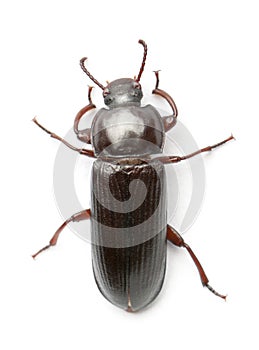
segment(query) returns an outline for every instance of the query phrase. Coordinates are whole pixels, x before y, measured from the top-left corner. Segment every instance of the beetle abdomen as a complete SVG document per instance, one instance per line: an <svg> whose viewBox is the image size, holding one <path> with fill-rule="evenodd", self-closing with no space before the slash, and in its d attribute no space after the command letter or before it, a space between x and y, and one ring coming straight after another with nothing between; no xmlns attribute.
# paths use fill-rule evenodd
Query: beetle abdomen
<svg viewBox="0 0 259 350"><path fill-rule="evenodd" d="M97 284L101 292L110 302L126 310L135 311L149 304L157 295L161 289L164 277L166 262L166 218L165 195L165 177L164 166L158 162L134 164L114 164L96 160L93 166L92 177L92 205L91 212L93 269Z"/></svg>

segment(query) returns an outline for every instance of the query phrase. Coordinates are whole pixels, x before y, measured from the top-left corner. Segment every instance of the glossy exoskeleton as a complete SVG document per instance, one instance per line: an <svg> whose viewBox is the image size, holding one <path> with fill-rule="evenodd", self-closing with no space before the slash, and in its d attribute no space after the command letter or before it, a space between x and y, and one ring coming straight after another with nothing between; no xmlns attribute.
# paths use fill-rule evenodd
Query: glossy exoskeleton
<svg viewBox="0 0 259 350"><path fill-rule="evenodd" d="M128 78L118 79L104 86L91 75L84 65L86 57L80 61L81 67L91 80L103 90L104 102L108 108L102 108L97 112L89 129L79 130L79 123L84 114L95 108L91 98L92 87L89 87L89 104L80 110L74 121L74 130L79 140L92 145L93 150L79 149L45 128L34 118L34 122L52 137L57 139L73 150L90 157L96 158L92 171L92 193L91 208L75 214L65 221L55 233L49 244L33 255L34 259L42 251L56 244L60 233L69 222L91 219L92 258L94 275L101 293L112 303L128 311L136 311L150 304L160 292L164 279L166 263L166 244L168 240L177 246L186 248L198 269L202 284L216 295L224 299L227 297L218 293L208 284L208 279L199 261L191 249L176 230L167 224L165 164L176 163L194 156L200 153L209 151L234 138L232 136L221 142L184 156L166 156L162 154L166 132L176 124L178 111L171 96L159 88L159 74L156 70L156 84L153 93L165 99L172 109L172 115L161 117L156 108L151 105L141 106L142 93L140 79L144 69L147 52L147 46L143 40L138 40L144 49L143 59L138 76L133 79Z"/></svg>

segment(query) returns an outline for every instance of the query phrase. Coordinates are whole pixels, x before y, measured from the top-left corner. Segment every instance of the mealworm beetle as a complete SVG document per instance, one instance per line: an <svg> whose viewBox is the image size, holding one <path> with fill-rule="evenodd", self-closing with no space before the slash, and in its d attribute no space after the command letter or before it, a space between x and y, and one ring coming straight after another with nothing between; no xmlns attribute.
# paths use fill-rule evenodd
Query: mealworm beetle
<svg viewBox="0 0 259 350"><path fill-rule="evenodd" d="M167 93L159 88L159 71L155 71L156 85L152 93L159 96L167 101L172 110L172 115L162 117L155 107L149 104L141 107L141 100L143 96L140 80L144 70L147 53L147 44L142 40L138 40L145 50L138 75L134 79L128 78L117 79L104 86L90 74L85 65L86 57L80 60L80 67L94 83L102 89L104 102L107 107L99 110L94 117L91 128L79 130L79 122L86 113L95 108L91 96L92 86L88 91L89 104L80 110L74 119L74 131L79 140L92 145L93 150L81 149L75 147L62 138L46 129L34 117L33 121L53 138L59 140L72 150L89 157L95 158L92 171L92 183L91 208L84 210L73 215L58 228L48 245L38 251L33 257L57 243L58 237L67 224L73 221L91 220L92 260L95 279L100 292L112 303L129 312L138 311L151 303L160 292L164 279L166 263L166 245L168 241L179 247L185 247L197 267L203 285L217 296L226 300L226 296L218 293L209 285L209 281L196 255L175 229L167 224L166 211L166 190L165 165L183 161L204 152L208 152L234 138L232 135L223 141L183 156L166 156L162 154L166 132L176 124L178 112L173 98Z"/></svg>

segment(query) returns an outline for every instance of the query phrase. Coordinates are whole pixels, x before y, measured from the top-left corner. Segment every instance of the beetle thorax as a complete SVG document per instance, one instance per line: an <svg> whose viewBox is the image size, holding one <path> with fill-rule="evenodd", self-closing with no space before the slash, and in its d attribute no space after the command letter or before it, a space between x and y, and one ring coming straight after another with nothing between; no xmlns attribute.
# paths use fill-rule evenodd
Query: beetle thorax
<svg viewBox="0 0 259 350"><path fill-rule="evenodd" d="M127 106L121 106L110 109L102 109L97 112L92 124L92 138L91 142L96 155L111 156L131 156L131 157L149 154L161 153L164 141L164 129L161 117L157 110L153 106L149 105L142 107L134 105L129 105Z"/></svg>

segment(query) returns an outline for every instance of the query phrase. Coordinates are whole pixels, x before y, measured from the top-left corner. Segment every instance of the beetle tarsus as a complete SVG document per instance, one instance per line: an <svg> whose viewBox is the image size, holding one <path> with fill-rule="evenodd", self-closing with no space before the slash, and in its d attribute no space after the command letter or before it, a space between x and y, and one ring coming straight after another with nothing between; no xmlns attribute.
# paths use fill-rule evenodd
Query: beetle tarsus
<svg viewBox="0 0 259 350"><path fill-rule="evenodd" d="M182 237L175 229L168 225L167 226L167 239L176 246L186 248L197 268L201 279L202 285L208 288L212 293L221 298L225 300L227 296L225 295L220 294L213 289L208 283L209 281L201 264L196 256L188 244L186 244Z"/></svg>
<svg viewBox="0 0 259 350"><path fill-rule="evenodd" d="M226 302L227 295L223 295L215 291L214 287L213 289L207 282L207 284L203 285L209 289L209 291L210 291L217 296L225 300Z"/></svg>
<svg viewBox="0 0 259 350"><path fill-rule="evenodd" d="M48 245L40 249L36 254L32 255L32 258L35 259L37 255L38 255L42 252L57 244L58 239L60 235L60 234L67 225L68 224L71 222L78 222L89 219L91 215L90 209L85 209L87 210L84 210L74 214L61 225L54 234L50 241Z"/></svg>
<svg viewBox="0 0 259 350"><path fill-rule="evenodd" d="M33 260L34 259L42 252L48 249L48 247L49 249L51 245L50 244L42 248L36 253L32 255Z"/></svg>
<svg viewBox="0 0 259 350"><path fill-rule="evenodd" d="M35 124L47 133L51 135L52 133L40 124L37 120L36 115L32 120Z"/></svg>
<svg viewBox="0 0 259 350"><path fill-rule="evenodd" d="M218 143L213 145L214 146L208 146L208 150L211 150L226 143L227 142L233 140L235 140L235 138L232 133L231 136L224 140ZM204 151L206 151L206 148L204 148Z"/></svg>
<svg viewBox="0 0 259 350"><path fill-rule="evenodd" d="M154 71L156 77L156 81L155 90L158 89L159 83L159 74L160 70L155 70L157 71Z"/></svg>

